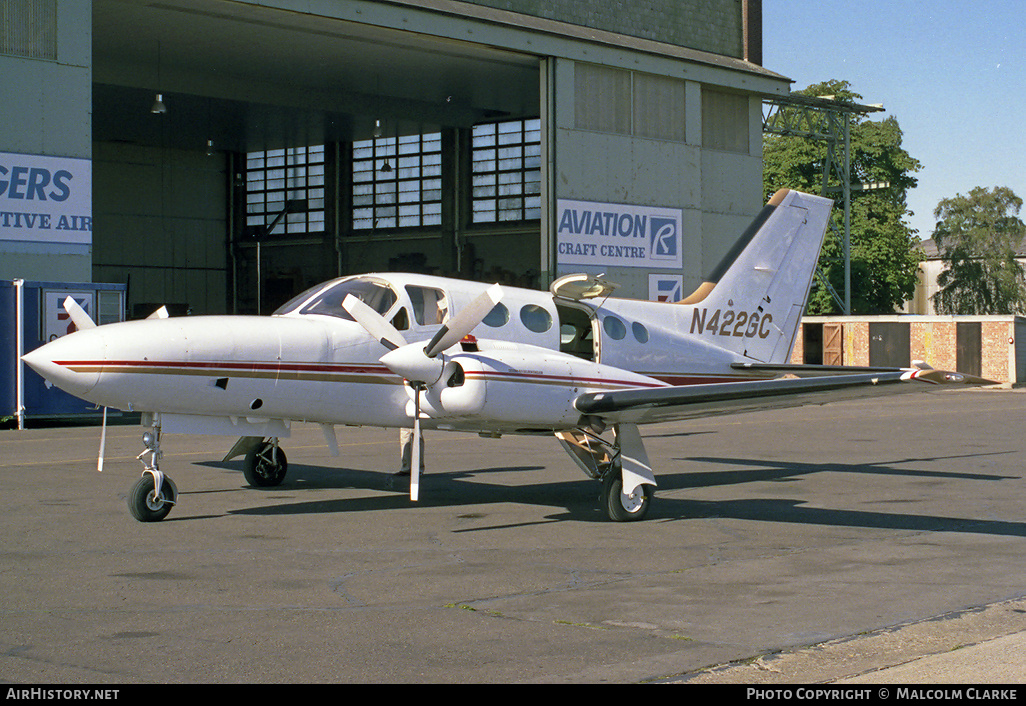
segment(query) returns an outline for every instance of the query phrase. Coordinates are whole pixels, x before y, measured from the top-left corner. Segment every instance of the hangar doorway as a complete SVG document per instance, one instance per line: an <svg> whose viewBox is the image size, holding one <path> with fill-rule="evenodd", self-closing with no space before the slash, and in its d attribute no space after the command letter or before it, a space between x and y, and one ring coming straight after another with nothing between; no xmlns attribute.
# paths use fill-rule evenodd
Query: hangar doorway
<svg viewBox="0 0 1026 706"><path fill-rule="evenodd" d="M869 366L908 368L910 366L911 348L910 327L908 323L900 322L870 322L869 327Z"/></svg>
<svg viewBox="0 0 1026 706"><path fill-rule="evenodd" d="M982 376L982 323L978 320L968 322L957 322L956 327L956 371L978 376Z"/></svg>
<svg viewBox="0 0 1026 706"><path fill-rule="evenodd" d="M837 323L802 323L803 349L803 363L821 365L844 365L843 344L843 324Z"/></svg>
<svg viewBox="0 0 1026 706"><path fill-rule="evenodd" d="M537 283L540 257L538 204L542 167L532 145L540 131L541 58L513 49L464 41L480 23L469 17L400 4L381 3L373 22L347 17L347 7L325 8L338 17L285 11L260 4L217 2L201 13L190 0L145 3L93 0L93 136L96 159L93 273L104 281L130 281L129 309L139 302L180 302L191 313L268 313L305 286L342 274L397 269L526 284ZM321 166L289 163L290 153L322 149ZM356 169L369 148L376 175L360 183ZM263 172L257 177L247 160L263 154ZM274 222L289 202L303 205ZM164 112L149 112L159 91ZM482 157L486 141L491 140L492 158ZM202 188L192 183L196 173L204 174ZM264 203L249 202L255 187Z"/></svg>

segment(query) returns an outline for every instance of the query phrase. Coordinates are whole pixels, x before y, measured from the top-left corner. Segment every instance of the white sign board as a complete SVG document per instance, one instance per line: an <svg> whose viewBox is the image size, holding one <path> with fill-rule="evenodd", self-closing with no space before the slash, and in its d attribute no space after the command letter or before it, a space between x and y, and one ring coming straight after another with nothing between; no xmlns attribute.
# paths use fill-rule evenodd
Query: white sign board
<svg viewBox="0 0 1026 706"><path fill-rule="evenodd" d="M679 301L684 298L683 289L683 279L682 275L649 274L649 300L654 301L667 302L671 303Z"/></svg>
<svg viewBox="0 0 1026 706"><path fill-rule="evenodd" d="M581 265L662 268L680 268L682 264L682 229L683 217L681 209L662 208L558 199L557 204L557 265Z"/></svg>
<svg viewBox="0 0 1026 706"><path fill-rule="evenodd" d="M58 243L90 244L92 239L92 165L91 160L0 152L0 240L13 240Z"/></svg>
<svg viewBox="0 0 1026 706"><path fill-rule="evenodd" d="M90 317L94 317L94 293L90 291L64 290L43 290L43 320L44 326L43 341L48 342L78 330L63 306L65 300L69 295L77 302Z"/></svg>

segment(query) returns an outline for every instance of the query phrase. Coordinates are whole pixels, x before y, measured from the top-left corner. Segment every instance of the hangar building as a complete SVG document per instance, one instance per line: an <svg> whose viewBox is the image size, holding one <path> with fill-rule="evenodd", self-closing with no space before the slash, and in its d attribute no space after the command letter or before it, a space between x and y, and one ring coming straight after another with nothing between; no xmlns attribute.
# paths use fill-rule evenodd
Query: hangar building
<svg viewBox="0 0 1026 706"><path fill-rule="evenodd" d="M535 1L524 0L5 0L0 20L0 279L126 284L126 316L144 316L162 303L178 314L269 313L301 289L342 274L389 270L416 271L540 287L569 272L606 273L627 297L652 298L692 290L762 207L761 99L789 94L789 80L762 67L760 0Z"/></svg>

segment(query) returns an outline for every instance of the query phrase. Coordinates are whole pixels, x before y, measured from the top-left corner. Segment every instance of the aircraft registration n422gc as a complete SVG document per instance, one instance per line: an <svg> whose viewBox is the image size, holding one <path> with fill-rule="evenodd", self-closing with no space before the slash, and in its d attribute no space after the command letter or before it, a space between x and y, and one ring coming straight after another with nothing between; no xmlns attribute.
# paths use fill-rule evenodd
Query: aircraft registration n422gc
<svg viewBox="0 0 1026 706"><path fill-rule="evenodd" d="M169 317L161 311L148 319L96 326L70 298L65 305L79 329L23 356L28 365L59 388L101 406L143 413L143 473L128 497L131 513L141 521L162 520L179 500L176 486L159 468L161 433L221 434L240 438L226 458L244 455L243 473L252 486L281 484L288 466L281 443L295 422L319 423L332 452L337 455L336 424L413 429L410 499L418 499L421 428L476 432L482 435L529 434L554 436L586 475L602 483L601 506L613 521L640 520L650 508L656 479L638 425L760 409L922 389L928 384L990 384L981 378L934 370L923 364L909 370L787 365L831 211L831 200L784 189L776 194L695 293L677 304L613 298L614 284L584 273L560 278L545 292L422 275L396 273L349 276L318 285L292 299L270 317L226 316Z"/></svg>

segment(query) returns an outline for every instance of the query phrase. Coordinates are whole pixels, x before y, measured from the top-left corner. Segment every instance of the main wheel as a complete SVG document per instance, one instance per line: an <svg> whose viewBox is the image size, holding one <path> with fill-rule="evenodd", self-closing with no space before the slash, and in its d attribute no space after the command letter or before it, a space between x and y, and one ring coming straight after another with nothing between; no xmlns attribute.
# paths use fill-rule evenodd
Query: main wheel
<svg viewBox="0 0 1026 706"><path fill-rule="evenodd" d="M166 477L162 485L159 498L156 493L154 477L146 472L133 486L129 494L127 502L130 511L134 518L142 522L155 522L163 520L172 509L174 500L172 486Z"/></svg>
<svg viewBox="0 0 1026 706"><path fill-rule="evenodd" d="M601 500L608 517L614 521L622 522L643 520L648 511L653 495L652 485L642 484L631 494L623 494L622 483L622 477L619 469L615 468L607 473L603 479Z"/></svg>
<svg viewBox="0 0 1026 706"><path fill-rule="evenodd" d="M276 451L273 444L266 442L246 455L243 466L243 473L248 483L254 487L267 487L276 486L282 483L286 475L288 466L285 452L279 446Z"/></svg>

